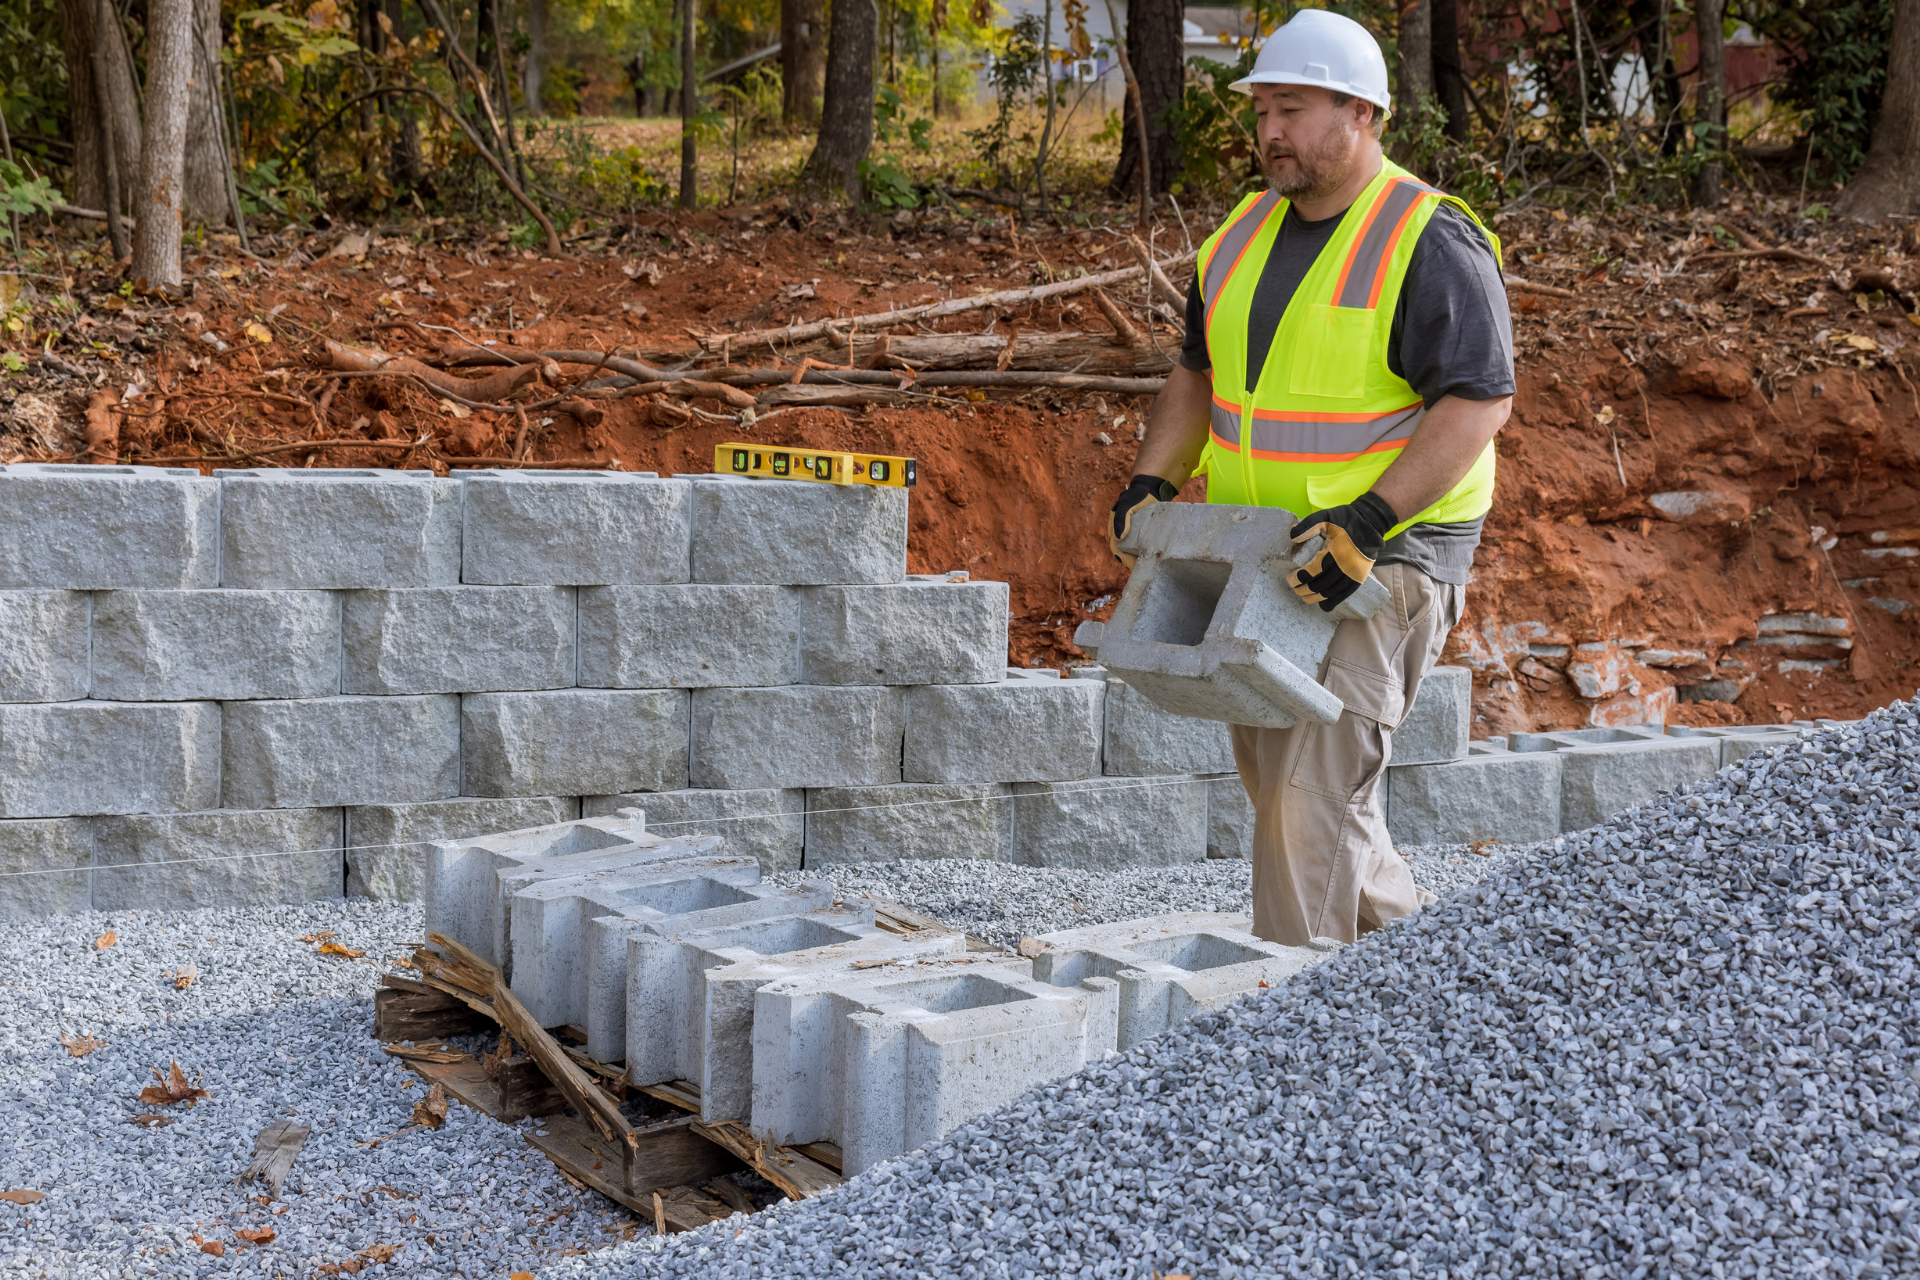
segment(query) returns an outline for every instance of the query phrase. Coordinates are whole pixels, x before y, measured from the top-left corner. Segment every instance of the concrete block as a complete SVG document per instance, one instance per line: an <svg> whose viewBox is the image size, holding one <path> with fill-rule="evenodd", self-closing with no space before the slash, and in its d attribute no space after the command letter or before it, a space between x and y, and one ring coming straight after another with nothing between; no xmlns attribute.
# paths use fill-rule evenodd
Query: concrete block
<svg viewBox="0 0 1920 1280"><path fill-rule="evenodd" d="M1723 767L1739 763L1754 755L1760 754L1792 744L1798 740L1797 734L1777 733L1725 739L1721 745L1721 758Z"/></svg>
<svg viewBox="0 0 1920 1280"><path fill-rule="evenodd" d="M1517 753L1482 748L1475 742L1466 758L1448 763L1390 767L1387 772L1389 834L1396 845L1461 844L1487 839L1516 844L1547 838L1561 830L1561 752Z"/></svg>
<svg viewBox="0 0 1920 1280"><path fill-rule="evenodd" d="M1119 983L1117 1049L1123 1051L1197 1014L1219 1008L1243 994L1280 983L1333 953L1313 947L1285 947L1254 937L1246 916L1209 913L1178 913L1153 918L1093 926L1041 936L1047 947L1034 961L1034 978L1058 986L1076 986L1088 978L1109 977Z"/></svg>
<svg viewBox="0 0 1920 1280"><path fill-rule="evenodd" d="M810 868L832 865L942 858L963 858L1002 862L1012 860L1014 849L1014 806L1012 788L1006 784L937 785L899 784L883 787L814 789L807 792L806 848L805 865Z"/></svg>
<svg viewBox="0 0 1920 1280"><path fill-rule="evenodd" d="M1564 831L1579 831L1685 785L1711 777L1719 769L1720 743L1711 739L1670 739L1663 742L1562 751L1561 824Z"/></svg>
<svg viewBox="0 0 1920 1280"><path fill-rule="evenodd" d="M684 788L688 781L688 692L681 690L622 690L568 689L545 692L468 694L461 702L463 792L478 796L580 795Z"/></svg>
<svg viewBox="0 0 1920 1280"><path fill-rule="evenodd" d="M81 818L0 820L0 921L19 921L35 917L75 913L92 909L91 871L94 847L92 821Z"/></svg>
<svg viewBox="0 0 1920 1280"><path fill-rule="evenodd" d="M1319 683L1319 673L1335 629L1343 616L1368 617L1385 599L1385 588L1374 578L1331 614L1299 599L1285 579L1315 547L1296 547L1289 536L1297 518L1282 509L1187 503L1157 505L1136 519L1123 549L1138 557L1109 623L1083 622L1074 642L1165 710L1211 720L1285 729L1303 718L1331 725L1343 710L1339 696Z"/></svg>
<svg viewBox="0 0 1920 1280"><path fill-rule="evenodd" d="M0 589L208 588L217 585L220 484L191 469L67 464L17 464L0 468L0 528L19 532L0 541Z"/></svg>
<svg viewBox="0 0 1920 1280"><path fill-rule="evenodd" d="M1666 732L1669 737L1714 739L1720 743L1719 763L1722 768L1738 763L1749 756L1797 741L1799 730L1793 726L1774 725L1692 726L1666 726Z"/></svg>
<svg viewBox="0 0 1920 1280"><path fill-rule="evenodd" d="M876 786L900 782L904 719L901 691L891 687L798 685L755 689L705 689L693 690L689 776L695 787L718 789Z"/></svg>
<svg viewBox="0 0 1920 1280"><path fill-rule="evenodd" d="M691 509L689 481L609 471L514 471L470 472L464 481L466 522L463 581L478 584L527 585L580 585L679 583L688 581Z"/></svg>
<svg viewBox="0 0 1920 1280"><path fill-rule="evenodd" d="M95 854L92 907L104 911L140 909L171 910L316 901L343 896L342 810L330 807L215 811L164 815L146 814L92 819Z"/></svg>
<svg viewBox="0 0 1920 1280"><path fill-rule="evenodd" d="M0 704L0 818L55 817L96 814L163 813L216 808L220 804L222 707L214 702L137 703L89 700L46 704Z"/></svg>
<svg viewBox="0 0 1920 1280"><path fill-rule="evenodd" d="M1009 671L1005 680L990 684L932 685L908 690L905 696L906 717L904 775L909 783L977 783L1015 781L1063 781L1100 776L1106 687L1099 681L1034 677Z"/></svg>
<svg viewBox="0 0 1920 1280"><path fill-rule="evenodd" d="M1596 727L1538 733L1516 732L1506 736L1506 749L1516 753L1555 751L1661 742L1666 736L1662 726Z"/></svg>
<svg viewBox="0 0 1920 1280"><path fill-rule="evenodd" d="M569 688L575 684L575 591L565 587L451 587L347 592L342 599L341 692L360 694L397 695Z"/></svg>
<svg viewBox="0 0 1920 1280"><path fill-rule="evenodd" d="M340 691L340 601L328 591L215 590L181 591L106 591L94 596L92 638L92 693L96 698L136 701L231 700L327 697Z"/></svg>
<svg viewBox="0 0 1920 1280"><path fill-rule="evenodd" d="M793 915L671 937L642 933L628 938L627 1062L630 1082L639 1086L686 1078L700 1085L703 1121L749 1120L752 1099L754 995L761 986L808 972L854 974L864 971L854 967L964 952L964 936L958 933L896 935L868 925L827 922L812 915Z"/></svg>
<svg viewBox="0 0 1920 1280"><path fill-rule="evenodd" d="M1252 859L1255 821L1254 808L1237 773L1206 775L1208 804L1207 859Z"/></svg>
<svg viewBox="0 0 1920 1280"><path fill-rule="evenodd" d="M433 843L574 821L580 815L578 800L572 797L536 797L506 799L460 798L411 804L354 806L346 809L346 896L410 902L422 900L429 849Z"/></svg>
<svg viewBox="0 0 1920 1280"><path fill-rule="evenodd" d="M417 588L458 583L461 558L460 482L421 471L264 468L256 470L216 470L221 486L221 586L241 588L285 589Z"/></svg>
<svg viewBox="0 0 1920 1280"><path fill-rule="evenodd" d="M742 790L685 790L582 797L582 818L615 813L621 807L639 807L645 810L648 830L670 838L710 833L722 837L729 854L755 857L764 875L801 868L806 835L805 792L800 789L767 788Z"/></svg>
<svg viewBox="0 0 1920 1280"><path fill-rule="evenodd" d="M808 588L801 593L800 683L820 685L890 685L981 684L1002 681L1006 667L1009 589L1004 582L906 582L880 586L832 586Z"/></svg>
<svg viewBox="0 0 1920 1280"><path fill-rule="evenodd" d="M1391 736L1391 762L1396 765L1439 763L1466 757L1471 715L1471 671L1468 667L1434 666L1421 682L1412 703Z"/></svg>
<svg viewBox="0 0 1920 1280"><path fill-rule="evenodd" d="M580 589L579 684L591 687L646 688L790 685L798 681L799 595L792 587L691 585L593 587Z"/></svg>
<svg viewBox="0 0 1920 1280"><path fill-rule="evenodd" d="M450 694L412 697L340 697L293 700L224 703L221 802L229 808L267 808L408 803L451 798L459 793L459 700Z"/></svg>
<svg viewBox="0 0 1920 1280"><path fill-rule="evenodd" d="M6 636L6 644L0 647L0 702L54 702L86 698L89 691L89 596L79 591L24 590L0 592L0 636Z"/></svg>
<svg viewBox="0 0 1920 1280"><path fill-rule="evenodd" d="M899 583L904 577L907 539L908 491L902 488L694 477L692 499L692 582L770 585L826 585Z"/></svg>
<svg viewBox="0 0 1920 1280"><path fill-rule="evenodd" d="M1208 841L1208 782L1195 776L1146 779L1111 779L1062 783L1014 783L1014 860L1018 864L1106 870L1168 865L1205 860Z"/></svg>
<svg viewBox="0 0 1920 1280"><path fill-rule="evenodd" d="M1198 719L1166 711L1124 681L1107 678L1104 715L1103 773L1116 776L1145 776L1221 772L1235 768L1228 725L1214 720Z"/></svg>

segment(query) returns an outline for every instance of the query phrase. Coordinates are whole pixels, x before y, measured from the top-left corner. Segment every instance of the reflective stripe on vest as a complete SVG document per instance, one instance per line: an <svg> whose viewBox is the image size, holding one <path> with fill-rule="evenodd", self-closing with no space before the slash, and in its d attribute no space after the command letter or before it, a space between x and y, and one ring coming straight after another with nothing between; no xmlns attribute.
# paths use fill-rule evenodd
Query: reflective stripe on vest
<svg viewBox="0 0 1920 1280"><path fill-rule="evenodd" d="M1222 232L1202 276L1202 296L1207 319L1211 318L1213 302L1251 244L1281 201L1277 194L1269 190L1243 211L1233 216Z"/></svg>
<svg viewBox="0 0 1920 1280"><path fill-rule="evenodd" d="M1342 415L1321 413L1254 410L1251 426L1254 457L1284 461L1348 461L1373 453L1404 448L1425 416L1424 404L1418 401L1410 406L1381 415L1363 414ZM1212 436L1230 450L1238 451L1243 406L1216 395L1211 406Z"/></svg>

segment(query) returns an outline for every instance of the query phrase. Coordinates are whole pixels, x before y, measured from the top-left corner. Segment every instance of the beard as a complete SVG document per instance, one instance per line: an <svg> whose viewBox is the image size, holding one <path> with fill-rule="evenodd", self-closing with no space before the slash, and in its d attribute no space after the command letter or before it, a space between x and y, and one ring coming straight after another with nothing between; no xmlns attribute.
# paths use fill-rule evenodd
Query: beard
<svg viewBox="0 0 1920 1280"><path fill-rule="evenodd" d="M1332 194L1347 178L1356 146L1340 120L1330 121L1326 130L1310 143L1295 149L1286 157L1277 157L1270 153L1263 155L1263 169L1273 192L1292 201L1302 197L1312 199ZM1282 170L1282 158L1290 158L1293 162L1290 173Z"/></svg>

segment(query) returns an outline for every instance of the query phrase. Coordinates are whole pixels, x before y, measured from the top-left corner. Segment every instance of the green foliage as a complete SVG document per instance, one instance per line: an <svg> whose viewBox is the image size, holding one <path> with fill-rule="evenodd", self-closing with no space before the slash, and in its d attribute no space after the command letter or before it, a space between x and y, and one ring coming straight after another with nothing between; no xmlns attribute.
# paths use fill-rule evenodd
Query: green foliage
<svg viewBox="0 0 1920 1280"><path fill-rule="evenodd" d="M1010 170L1015 167L1010 154L1012 113L1021 102L1031 96L1043 73L1043 25L1039 14L1028 13L1017 20L993 57L988 78L995 92L996 116L987 126L968 132L968 138L978 146L981 163L1003 183L1010 181Z"/></svg>
<svg viewBox="0 0 1920 1280"><path fill-rule="evenodd" d="M31 175L17 163L0 159L0 234L12 235L9 229L10 220L3 215L51 212L53 205L65 202L60 192L44 175Z"/></svg>
<svg viewBox="0 0 1920 1280"><path fill-rule="evenodd" d="M675 196L675 188L651 167L636 145L609 150L591 130L572 122L544 125L532 121L527 127L528 149L544 156L535 166L541 182L564 197L594 208L623 212L666 202ZM528 223L545 239L536 224ZM714 122L724 118L710 113Z"/></svg>
<svg viewBox="0 0 1920 1280"><path fill-rule="evenodd" d="M1766 9L1764 18L1756 24L1789 50L1784 83L1773 92L1777 100L1802 112L1803 137L1811 139L1812 154L1825 161L1833 177L1842 178L1858 166L1864 158L1880 108L1891 41L1893 0L1789 0Z"/></svg>
<svg viewBox="0 0 1920 1280"><path fill-rule="evenodd" d="M869 203L883 209L911 209L919 204L919 196L915 184L894 153L903 140L914 152L924 154L930 151L931 119L921 118L903 123L907 108L903 97L893 85L883 83L877 92L875 106L875 151L859 162L858 173L866 189Z"/></svg>
<svg viewBox="0 0 1920 1280"><path fill-rule="evenodd" d="M1248 47L1232 64L1206 60L1188 62L1183 97L1170 114L1179 141L1184 165L1176 180L1182 190L1198 187L1224 187L1233 192L1259 179L1253 134L1254 116L1250 97L1230 91L1229 85L1250 71L1255 51Z"/></svg>
<svg viewBox="0 0 1920 1280"><path fill-rule="evenodd" d="M69 161L66 67L54 0L0 0L0 112L4 113L16 156L31 156L40 170Z"/></svg>

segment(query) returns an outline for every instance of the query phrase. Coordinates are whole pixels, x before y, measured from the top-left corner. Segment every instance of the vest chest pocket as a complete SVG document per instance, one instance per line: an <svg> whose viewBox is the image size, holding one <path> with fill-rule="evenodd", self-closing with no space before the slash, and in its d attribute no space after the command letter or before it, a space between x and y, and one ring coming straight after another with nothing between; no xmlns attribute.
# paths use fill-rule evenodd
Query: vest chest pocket
<svg viewBox="0 0 1920 1280"><path fill-rule="evenodd" d="M1367 388L1367 372L1376 312L1371 309L1309 303L1294 336L1289 373L1289 391L1295 395L1354 400L1363 398Z"/></svg>

